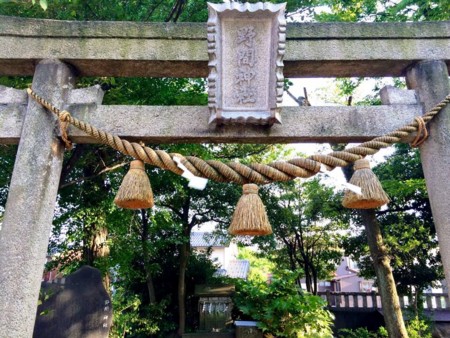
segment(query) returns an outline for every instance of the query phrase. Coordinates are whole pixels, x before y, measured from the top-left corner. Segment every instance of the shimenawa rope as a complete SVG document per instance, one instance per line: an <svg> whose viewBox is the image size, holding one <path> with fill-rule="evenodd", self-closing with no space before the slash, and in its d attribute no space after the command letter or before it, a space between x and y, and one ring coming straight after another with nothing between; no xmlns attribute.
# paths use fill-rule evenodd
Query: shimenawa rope
<svg viewBox="0 0 450 338"><path fill-rule="evenodd" d="M235 162L224 163L216 160L206 160L193 156L186 156L153 149L135 142L130 142L119 137L98 129L91 125L75 118L68 111L62 111L36 94L30 87L27 93L40 104L55 114L61 122L67 122L103 143L122 153L143 161L147 163L173 172L180 175L184 172L178 168L177 163L173 160L174 156L179 157L188 170L197 176L203 177L220 182L232 182L240 184L252 183L263 184L278 181L287 181L298 177L305 178L313 176L319 172L322 164L328 166L331 171L336 167L344 167L368 155L373 155L380 150L400 141L415 132L426 130L426 124L450 102L450 94L448 96L420 118L416 118L413 122L383 136L378 137L351 148L326 154L316 154L306 158L296 158L286 161L277 161L267 164L254 163L247 165Z"/></svg>

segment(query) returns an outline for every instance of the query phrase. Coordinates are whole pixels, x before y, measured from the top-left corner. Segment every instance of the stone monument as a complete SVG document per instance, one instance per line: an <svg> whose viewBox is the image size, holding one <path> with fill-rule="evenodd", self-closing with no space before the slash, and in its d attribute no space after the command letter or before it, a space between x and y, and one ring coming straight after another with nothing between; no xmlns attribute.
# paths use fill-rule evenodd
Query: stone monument
<svg viewBox="0 0 450 338"><path fill-rule="evenodd" d="M63 279L57 281L57 283L43 283L42 292L46 297L38 307L33 336L35 338L107 338L112 321L112 311L111 300L102 283L101 274L99 270L88 266L84 266L74 273Z"/></svg>

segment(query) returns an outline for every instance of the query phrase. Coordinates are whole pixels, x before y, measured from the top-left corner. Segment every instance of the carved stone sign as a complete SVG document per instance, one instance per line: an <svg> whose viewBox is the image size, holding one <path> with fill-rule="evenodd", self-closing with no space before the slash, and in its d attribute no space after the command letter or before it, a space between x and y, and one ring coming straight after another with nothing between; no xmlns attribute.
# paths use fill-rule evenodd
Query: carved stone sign
<svg viewBox="0 0 450 338"><path fill-rule="evenodd" d="M84 266L66 278L55 283L43 283L42 293L44 300L38 308L33 337L36 338L107 338L112 322L112 309L111 300L102 283L101 274L99 270L88 266Z"/></svg>
<svg viewBox="0 0 450 338"><path fill-rule="evenodd" d="M256 4L231 2L220 4L214 4L208 3L209 8L208 31L209 75L208 79L209 95L210 122L218 124L245 123L267 125L280 122L280 109L282 101L284 80L283 73L283 59L285 48L285 40L286 22L284 16L285 4L257 3Z"/></svg>

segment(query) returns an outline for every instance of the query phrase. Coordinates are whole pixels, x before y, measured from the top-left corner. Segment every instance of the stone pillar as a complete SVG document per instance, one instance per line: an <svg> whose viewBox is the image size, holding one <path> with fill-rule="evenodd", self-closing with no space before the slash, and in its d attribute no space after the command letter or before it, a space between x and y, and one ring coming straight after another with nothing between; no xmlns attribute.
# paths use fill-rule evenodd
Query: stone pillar
<svg viewBox="0 0 450 338"><path fill-rule="evenodd" d="M48 241L52 226L52 222L61 170L64 149L57 137L56 119L30 98L25 117L10 186L3 223L0 232L0 336L23 338L32 337L37 307L37 303L47 250ZM60 108L66 99L68 92L73 87L74 77L69 67L58 60L44 60L37 65L33 81L34 90Z"/></svg>
<svg viewBox="0 0 450 338"><path fill-rule="evenodd" d="M450 106L446 106L429 124L430 135L427 141L420 146L421 160L432 210L433 217L437 232L442 260L447 281L450 281L450 182L449 178L450 170ZM450 93L449 79L447 65L442 61L433 60L419 62L413 66L407 71L406 78L408 88L416 90L420 101L424 106L426 112Z"/></svg>

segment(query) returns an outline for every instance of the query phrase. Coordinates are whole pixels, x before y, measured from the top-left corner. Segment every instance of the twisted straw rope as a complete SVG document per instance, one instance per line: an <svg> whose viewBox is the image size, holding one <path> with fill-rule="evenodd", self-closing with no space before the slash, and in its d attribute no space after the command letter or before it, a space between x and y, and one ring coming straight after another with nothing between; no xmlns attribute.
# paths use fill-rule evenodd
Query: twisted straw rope
<svg viewBox="0 0 450 338"><path fill-rule="evenodd" d="M98 129L73 117L69 112L60 110L36 94L32 89L27 89L28 94L40 104L55 114L60 121L69 123L103 143L124 154L131 156L144 162L175 173L181 175L182 171L173 160L174 155L179 157L188 170L197 176L203 177L220 182L232 182L240 184L250 183L263 184L278 181L287 181L297 177L306 178L313 176L320 171L321 164L327 165L331 171L336 167L344 167L366 156L375 154L382 148L388 147L395 143L399 142L411 134L418 131L420 122L416 119L411 123L385 135L378 137L354 147L341 151L335 151L328 154L317 154L304 158L295 158L288 161L278 161L267 164L254 163L246 165L235 162L224 163L216 160L206 160L193 156L184 156L173 153L168 153L162 150L155 150L135 142L130 142L119 137ZM420 118L427 123L437 115L450 101L450 94L448 96Z"/></svg>

